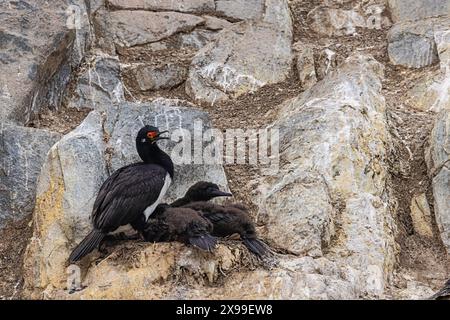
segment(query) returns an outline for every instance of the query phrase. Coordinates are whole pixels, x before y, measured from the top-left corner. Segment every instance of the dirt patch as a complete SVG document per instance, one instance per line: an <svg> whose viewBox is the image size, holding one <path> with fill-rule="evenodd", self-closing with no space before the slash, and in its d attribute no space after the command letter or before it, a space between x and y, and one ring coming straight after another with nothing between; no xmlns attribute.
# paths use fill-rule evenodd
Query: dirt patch
<svg viewBox="0 0 450 320"><path fill-rule="evenodd" d="M129 101L138 103L142 102L151 101L156 98L176 99L180 99L190 101L190 97L186 94L185 89L185 85L184 83L176 87L170 89L166 89L151 91L140 91L137 87L136 81L128 74L124 74L123 77L124 84L125 98Z"/></svg>
<svg viewBox="0 0 450 320"><path fill-rule="evenodd" d="M428 147L428 142L435 119L435 114L430 112L422 112L414 109L406 103L406 92L412 88L418 79L426 73L434 72L435 66L420 70L413 70L387 65L386 72L386 80L384 84L384 94L386 98L388 108L387 112L389 128L391 134L393 145L390 151L390 184L398 204L396 215L398 231L396 240L400 247L397 267L401 274L408 274L418 281L427 285L434 289L438 289L449 276L450 264L444 247L440 238L435 219L432 219L433 235L432 239L421 236L415 232L412 221L410 207L413 197L425 193L433 218L434 216L434 203L430 179L428 175L427 165L425 161L425 154ZM402 277L397 277L392 284L397 287L402 287Z"/></svg>
<svg viewBox="0 0 450 320"><path fill-rule="evenodd" d="M147 91L140 90L135 74L134 68L142 68L148 66L163 66L171 63L187 70L195 53L194 50L184 48L155 51L145 46L134 48L130 48L120 53L120 59L122 64L121 77L125 87L125 96L127 100L136 102L143 101L147 101L158 97L171 98L188 99L184 89L184 84L178 86L174 88L161 90Z"/></svg>
<svg viewBox="0 0 450 320"><path fill-rule="evenodd" d="M278 109L284 101L291 99L298 95L302 92L299 82L293 71L291 75L284 83L265 86L254 93L249 93L238 98L217 104L212 107L206 106L202 107L209 113L213 126L222 130L239 128L244 130L249 129L261 129L265 128L272 123L276 116ZM259 166L232 164L224 166L230 188L236 200L245 204L249 209L252 214L256 214L257 209L254 204L254 195L257 181L261 174Z"/></svg>
<svg viewBox="0 0 450 320"><path fill-rule="evenodd" d="M330 37L318 35L312 30L307 18L309 12L318 6L323 5L323 1L291 0L289 2L292 15L294 22L294 42L311 45L315 48L315 54L318 55L321 50L327 48L335 52L337 61L340 62L352 54L358 52L372 54L374 58L381 62L386 62L386 50L387 46L386 35L389 28L384 26L382 29L356 28L356 34L345 36L336 36ZM335 5L330 7L348 10L355 8L359 1L347 1L343 4Z"/></svg>
<svg viewBox="0 0 450 320"><path fill-rule="evenodd" d="M0 229L0 251L0 300L7 299L21 299L22 297L21 293L23 285L22 272L23 258L28 241L31 238L32 232L30 221L31 217L27 217L17 221L11 221L7 222L4 228Z"/></svg>
<svg viewBox="0 0 450 320"><path fill-rule="evenodd" d="M78 126L92 110L88 109L82 109L78 110L74 108L63 107L56 111L52 111L47 109L36 116L33 120L29 122L28 126L41 129L45 129L63 134L67 134Z"/></svg>

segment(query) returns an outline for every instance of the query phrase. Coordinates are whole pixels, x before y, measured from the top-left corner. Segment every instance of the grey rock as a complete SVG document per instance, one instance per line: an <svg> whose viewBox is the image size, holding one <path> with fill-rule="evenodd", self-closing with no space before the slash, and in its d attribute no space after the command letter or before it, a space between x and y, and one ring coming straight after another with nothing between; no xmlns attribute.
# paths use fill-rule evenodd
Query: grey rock
<svg viewBox="0 0 450 320"><path fill-rule="evenodd" d="M88 0L90 1L86 1L86 5L89 15L94 15L97 11L105 6L106 2L106 0Z"/></svg>
<svg viewBox="0 0 450 320"><path fill-rule="evenodd" d="M425 74L417 80L416 84L407 92L407 103L416 109L423 111L431 110L434 111L440 111L442 107L445 107L446 99L441 99L440 88L444 89L442 93L446 92L444 86L443 88L442 76L439 71L436 71Z"/></svg>
<svg viewBox="0 0 450 320"><path fill-rule="evenodd" d="M429 73L424 74L408 92L408 98L407 103L419 110L428 111L439 112L442 110L450 108L450 30L448 30L435 32L434 37L435 42L439 59L440 69Z"/></svg>
<svg viewBox="0 0 450 320"><path fill-rule="evenodd" d="M7 219L20 219L31 213L34 207L37 178L48 151L60 138L59 134L43 130L24 127L1 123L0 126L0 153L1 157L0 178L0 227Z"/></svg>
<svg viewBox="0 0 450 320"><path fill-rule="evenodd" d="M392 18L394 22L409 21L413 21L425 19L425 18L441 16L445 15L449 15L450 9L450 4L448 0L388 0L388 3Z"/></svg>
<svg viewBox="0 0 450 320"><path fill-rule="evenodd" d="M213 31L207 30L199 29L189 33L185 33L178 35L177 43L179 48L186 48L191 49L198 50L204 47L209 43L217 39L218 33Z"/></svg>
<svg viewBox="0 0 450 320"><path fill-rule="evenodd" d="M187 33L181 33L177 34L172 37L156 42L151 43L146 45L146 50L154 52L160 54L164 55L166 50L172 50L177 52L181 52L190 54L194 54L200 49L217 38L218 32L213 30L199 29L199 28ZM117 51L121 52L121 48Z"/></svg>
<svg viewBox="0 0 450 320"><path fill-rule="evenodd" d="M321 298L332 298L342 285L338 280L344 280L351 289L346 292L358 296L379 297L383 295L387 280L393 269L395 260L394 222L385 195L389 190L386 186L387 175L385 146L389 141L385 116L385 101L381 94L383 67L373 57L354 54L322 80L298 97L287 101L278 108L277 118L271 127L278 128L280 143L283 147L280 151L280 166L278 171L260 180L259 195L254 203L259 206L258 221L266 226L264 236L278 247L315 258L322 257L330 261L330 265L339 270L322 279L315 274L314 286L327 283L328 289ZM344 278L335 276L340 273Z"/></svg>
<svg viewBox="0 0 450 320"><path fill-rule="evenodd" d="M360 1L351 6L345 5L346 9L341 8L343 3L342 1L335 2L331 1L326 1L309 12L307 16L307 23L311 28L315 32L322 36L329 37L351 35L356 35L360 29L382 29L391 26L391 22L385 9L384 1Z"/></svg>
<svg viewBox="0 0 450 320"><path fill-rule="evenodd" d="M291 47L292 37L292 23L287 3L283 0L273 0L266 3L266 11L262 20L237 23L219 33L216 41L208 45L196 55L192 61L186 86L187 93L196 100L211 104L254 91L267 84L275 83L283 81L289 73L293 56Z"/></svg>
<svg viewBox="0 0 450 320"><path fill-rule="evenodd" d="M407 275L405 276L402 275L402 281L404 281L406 288L399 288L394 289L394 295L395 299L400 300L423 300L428 299L435 293L435 289L430 287L430 285L418 280L413 279L413 277Z"/></svg>
<svg viewBox="0 0 450 320"><path fill-rule="evenodd" d="M119 9L126 10L126 9L158 11L173 11L193 13L197 13L210 12L214 11L215 7L214 0L179 0L175 1L161 0L107 0L108 4L114 8Z"/></svg>
<svg viewBox="0 0 450 320"><path fill-rule="evenodd" d="M265 9L264 14L261 19L262 22L267 23L271 25L276 29L284 36L288 36L293 33L292 19L290 10L287 1L283 0L265 0Z"/></svg>
<svg viewBox="0 0 450 320"><path fill-rule="evenodd" d="M321 80L328 74L336 68L338 64L338 58L336 52L327 48L326 48L322 50L315 56L316 66L316 72L317 78Z"/></svg>
<svg viewBox="0 0 450 320"><path fill-rule="evenodd" d="M431 213L431 211L426 197L427 196L423 193L413 197L411 201L410 210L410 214L415 232L423 237L428 237L432 239L433 235Z"/></svg>
<svg viewBox="0 0 450 320"><path fill-rule="evenodd" d="M170 63L159 66L141 66L134 68L132 72L141 91L145 91L150 90L169 89L175 87L179 85L185 81L187 77L187 67L177 64Z"/></svg>
<svg viewBox="0 0 450 320"><path fill-rule="evenodd" d="M450 111L447 109L439 113L432 131L430 142L430 147L427 156L427 162L430 176L432 177L432 184L434 200L434 209L436 220L442 240L447 249L447 251L450 255L450 174Z"/></svg>
<svg viewBox="0 0 450 320"><path fill-rule="evenodd" d="M264 13L264 9L265 1L263 0L215 0L216 8L216 13L220 16L236 20L241 20L260 19Z"/></svg>
<svg viewBox="0 0 450 320"><path fill-rule="evenodd" d="M301 84L304 89L308 89L314 85L317 81L316 71L315 64L314 55L314 51L312 47L307 45L303 45L302 43L295 43L294 46L296 54L296 66L299 79Z"/></svg>
<svg viewBox="0 0 450 320"><path fill-rule="evenodd" d="M264 223L267 227L266 237L278 245L296 254L307 255L314 257L321 257L323 254L322 249L328 246L334 233L334 226L333 217L335 214L328 191L328 187L325 181L320 176L313 173L295 171L288 175L284 178L279 180L264 192L264 197L259 210L260 223Z"/></svg>
<svg viewBox="0 0 450 320"><path fill-rule="evenodd" d="M72 1L66 0L60 0L49 2L33 0L23 1L1 1L0 6L0 24L6 28L0 31L0 61L2 72L0 79L0 119L14 122L20 124L24 124L43 107L49 106L57 109L62 102L61 98L69 80L71 69L79 64L88 44L85 26L85 16L81 16L78 24L73 24L70 18ZM81 14L85 11L84 5L76 6ZM71 28L75 25L81 29Z"/></svg>
<svg viewBox="0 0 450 320"><path fill-rule="evenodd" d="M216 18L218 17L211 16L205 15L207 16L203 16L205 20L205 28L209 29L210 30L220 30L231 26L233 24L232 23L224 19Z"/></svg>
<svg viewBox="0 0 450 320"><path fill-rule="evenodd" d="M173 12L126 11L112 11L97 16L97 23L101 37L108 40L112 39L115 44L122 47L130 47L159 41L177 33L191 31L197 26L204 23L204 19L195 15Z"/></svg>
<svg viewBox="0 0 450 320"><path fill-rule="evenodd" d="M396 65L401 65L413 68L421 68L438 62L438 54L434 37L436 32L443 30L447 30L450 25L450 19L446 18L432 19L414 22L406 22L397 24L388 32L388 52L391 62Z"/></svg>
<svg viewBox="0 0 450 320"><path fill-rule="evenodd" d="M96 193L107 176L106 162L103 157L105 146L102 128L102 116L96 111L92 111L79 127L65 136L51 148L44 162L39 177L36 192L36 204L33 213L33 236L28 246L26 255L32 256L24 263L27 274L33 275L28 279L30 286L40 287L48 283L55 285L65 280L63 279L67 264L68 248L81 239L90 226L89 216L94 202Z"/></svg>
<svg viewBox="0 0 450 320"><path fill-rule="evenodd" d="M85 108L92 109L102 108L125 101L123 89L123 86L120 75L120 69L119 62L117 57L102 57L94 56L83 72L79 76L75 90L75 96L68 99L68 106L74 108L81 109Z"/></svg>
<svg viewBox="0 0 450 320"><path fill-rule="evenodd" d="M443 29L439 28L435 31L434 36L440 62L441 71L447 71L449 65L450 67L450 29L444 27Z"/></svg>
<svg viewBox="0 0 450 320"><path fill-rule="evenodd" d="M307 22L316 33L325 36L334 36L351 35L356 33L357 28L366 27L366 21L361 14L354 10L350 10L336 9L319 6L308 13Z"/></svg>
<svg viewBox="0 0 450 320"><path fill-rule="evenodd" d="M120 48L115 46L116 38L112 31L113 26L110 17L110 13L104 5L101 5L96 11L94 15L93 13L91 25L94 30L95 37L94 46L98 48L103 52L111 56L116 55Z"/></svg>

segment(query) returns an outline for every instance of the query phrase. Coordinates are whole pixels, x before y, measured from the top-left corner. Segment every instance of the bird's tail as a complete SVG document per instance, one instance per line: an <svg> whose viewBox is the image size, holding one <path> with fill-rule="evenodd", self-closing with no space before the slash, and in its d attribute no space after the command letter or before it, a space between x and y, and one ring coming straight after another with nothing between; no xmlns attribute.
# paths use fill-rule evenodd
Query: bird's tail
<svg viewBox="0 0 450 320"><path fill-rule="evenodd" d="M189 243L194 246L200 249L205 251L212 252L214 249L217 243L217 238L209 234L205 234L203 235L190 237L189 239Z"/></svg>
<svg viewBox="0 0 450 320"><path fill-rule="evenodd" d="M69 263L73 263L77 261L78 261L91 252L100 245L101 242L106 235L103 233L97 230L93 230L88 234L78 246L74 249L69 258Z"/></svg>
<svg viewBox="0 0 450 320"><path fill-rule="evenodd" d="M256 238L244 238L243 241L244 244L251 252L260 257L264 256L268 254L268 248L266 244L265 244L260 240Z"/></svg>

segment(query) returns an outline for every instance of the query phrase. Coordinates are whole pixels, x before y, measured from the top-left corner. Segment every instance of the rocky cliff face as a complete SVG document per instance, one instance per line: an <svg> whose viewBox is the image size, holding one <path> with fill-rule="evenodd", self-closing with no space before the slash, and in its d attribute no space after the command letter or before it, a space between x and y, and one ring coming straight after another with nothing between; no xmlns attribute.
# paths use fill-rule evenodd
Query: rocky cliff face
<svg viewBox="0 0 450 320"><path fill-rule="evenodd" d="M6 3L0 33L0 62L3 70L0 80L1 125L0 222L6 235L15 234L9 220L32 217L32 236L20 242L27 246L24 256L0 261L14 281L1 279L0 294L7 297L15 296L14 285L24 298L69 299L121 298L152 299L202 298L217 299L313 299L426 298L449 277L450 228L449 187L449 42L450 22L447 0L397 1L207 0L155 1L133 0L58 1L52 8L36 0ZM270 259L256 260L237 240L223 240L211 255L177 243L157 243L127 242L108 248L108 253L93 254L78 267L66 265L69 253L90 229L89 216L95 196L102 182L116 169L138 159L134 146L134 134L144 122L172 131L172 141L161 145L176 158L176 177L166 200L177 198L196 180L214 181L250 207L260 235L276 253ZM221 136L230 129L265 129L248 141L272 132L269 158L254 157L237 148L235 156L219 161L212 155L235 144L233 140L211 139L211 135ZM8 256L10 248L0 241L0 256ZM41 25L46 18L55 23ZM78 291L70 290L75 280Z"/></svg>

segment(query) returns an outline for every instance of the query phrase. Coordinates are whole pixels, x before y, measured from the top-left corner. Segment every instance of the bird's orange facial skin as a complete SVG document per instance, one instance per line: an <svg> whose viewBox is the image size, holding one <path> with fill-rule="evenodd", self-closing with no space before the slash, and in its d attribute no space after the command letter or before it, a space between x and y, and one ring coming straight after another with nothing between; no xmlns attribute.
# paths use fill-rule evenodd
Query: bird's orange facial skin
<svg viewBox="0 0 450 320"><path fill-rule="evenodd" d="M150 131L147 133L147 137L150 139L154 139L156 137L158 133L155 131Z"/></svg>

